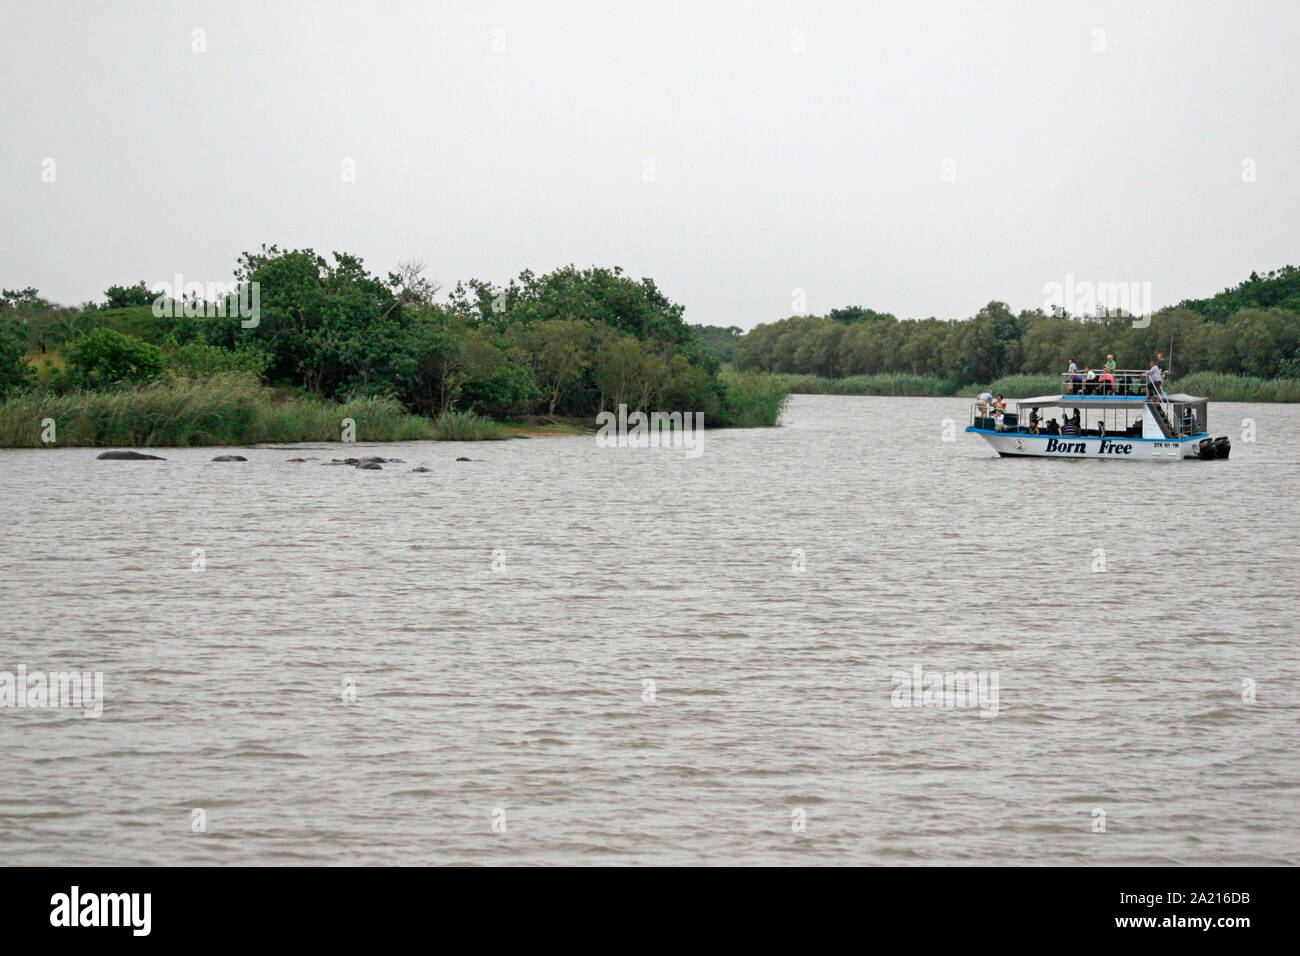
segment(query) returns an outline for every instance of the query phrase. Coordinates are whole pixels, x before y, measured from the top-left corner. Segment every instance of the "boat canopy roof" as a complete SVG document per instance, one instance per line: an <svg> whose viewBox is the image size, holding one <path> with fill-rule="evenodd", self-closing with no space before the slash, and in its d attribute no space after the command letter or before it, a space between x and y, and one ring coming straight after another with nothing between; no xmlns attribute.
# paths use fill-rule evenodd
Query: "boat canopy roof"
<svg viewBox="0 0 1300 956"><path fill-rule="evenodd" d="M1023 408L1047 407L1080 408L1112 408L1145 403L1146 399L1144 395L1120 396L1059 394L1012 400L1016 405ZM1166 394L1165 398L1171 402L1181 404L1205 404L1208 399L1181 394Z"/></svg>

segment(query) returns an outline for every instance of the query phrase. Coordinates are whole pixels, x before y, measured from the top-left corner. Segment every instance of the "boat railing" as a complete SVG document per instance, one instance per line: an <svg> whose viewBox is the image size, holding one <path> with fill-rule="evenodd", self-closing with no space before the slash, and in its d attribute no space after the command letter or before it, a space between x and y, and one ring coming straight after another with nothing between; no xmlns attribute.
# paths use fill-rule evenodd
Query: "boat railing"
<svg viewBox="0 0 1300 956"><path fill-rule="evenodd" d="M1098 369L1087 369L1062 373L1062 395L1071 395L1119 396L1124 397L1143 396L1147 395L1147 370L1119 370L1109 371L1104 368Z"/></svg>
<svg viewBox="0 0 1300 956"><path fill-rule="evenodd" d="M1140 415L1120 426L1106 427L1103 434L1099 435L1097 423L1086 423L1071 427L1067 416L1065 421L1057 423L1057 432L1048 432L1049 422L1041 418L1035 420L1031 414L1022 416L1016 411L1003 411L1003 420L999 428L996 417L999 407L977 401L971 408L970 426L974 428L1011 434L1078 436L1087 437L1142 437L1142 423Z"/></svg>
<svg viewBox="0 0 1300 956"><path fill-rule="evenodd" d="M1004 426L1008 418L1013 426L1018 424L1018 413L1001 408L995 404L981 401L976 401L971 408L971 419L970 423L972 427L986 428L992 431L995 427L995 417L1000 410L1004 413Z"/></svg>

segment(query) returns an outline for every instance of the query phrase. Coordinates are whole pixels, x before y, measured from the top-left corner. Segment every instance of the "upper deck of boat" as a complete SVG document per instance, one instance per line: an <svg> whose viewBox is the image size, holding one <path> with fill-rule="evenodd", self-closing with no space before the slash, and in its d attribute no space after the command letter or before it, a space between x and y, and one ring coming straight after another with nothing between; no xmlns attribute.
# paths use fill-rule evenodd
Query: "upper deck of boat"
<svg viewBox="0 0 1300 956"><path fill-rule="evenodd" d="M1159 386L1151 387L1146 370L1117 370L1106 379L1104 370L1093 370L1095 378L1089 379L1086 372L1062 373L1062 391L1056 394L1014 400L1016 405L1028 408L1049 406L1071 408L1092 408L1140 405L1155 397L1158 401L1182 404L1204 404L1206 399L1181 393L1173 394L1167 393Z"/></svg>

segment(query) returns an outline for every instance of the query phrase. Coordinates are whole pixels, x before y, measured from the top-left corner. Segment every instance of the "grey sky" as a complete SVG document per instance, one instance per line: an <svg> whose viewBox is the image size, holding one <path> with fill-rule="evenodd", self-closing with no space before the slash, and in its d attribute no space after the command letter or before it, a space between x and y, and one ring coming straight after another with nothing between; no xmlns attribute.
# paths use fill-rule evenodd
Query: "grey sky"
<svg viewBox="0 0 1300 956"><path fill-rule="evenodd" d="M1258 270L1299 262L1300 177L1300 6L1293 2L1225 3L601 3L223 2L7 4L0 50L0 287L36 286L56 302L79 303L117 282L228 279L239 253L266 243L353 252L382 274L402 259L421 258L445 288L469 276L502 281L526 268L602 264L653 277L694 323L752 325L790 315L799 288L811 313L856 303L906 316L966 317L995 297L1017 309L1041 306L1049 281L1150 282L1155 307L1216 291ZM355 182L344 182L345 160L355 161ZM207 51L192 50L201 28Z"/></svg>

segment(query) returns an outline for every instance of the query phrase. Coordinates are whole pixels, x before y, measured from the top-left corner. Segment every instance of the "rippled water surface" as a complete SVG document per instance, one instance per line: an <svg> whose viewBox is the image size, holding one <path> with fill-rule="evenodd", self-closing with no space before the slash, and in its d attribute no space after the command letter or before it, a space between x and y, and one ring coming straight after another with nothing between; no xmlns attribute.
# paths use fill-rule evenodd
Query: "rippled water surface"
<svg viewBox="0 0 1300 956"><path fill-rule="evenodd" d="M1300 548L1297 524L1300 405L1213 405L1210 430L1233 437L1231 461L1167 463L1000 460L974 435L943 442L943 419L966 420L963 400L798 397L780 429L709 431L697 460L670 449L602 449L589 436L475 444L356 445L346 452L406 458L377 472L287 462L293 456L343 457L343 446L165 450L166 462L95 461L93 449L0 450L6 536L0 563L0 669L103 671L105 703L99 720L65 709L0 709L0 859L12 864L835 863L1271 864L1300 862ZM998 709L893 706L895 672L996 674ZM246 464L210 463L223 450L248 455ZM1258 441L1241 441L1241 419L1255 419ZM193 810L203 810L207 832L192 832Z"/></svg>

